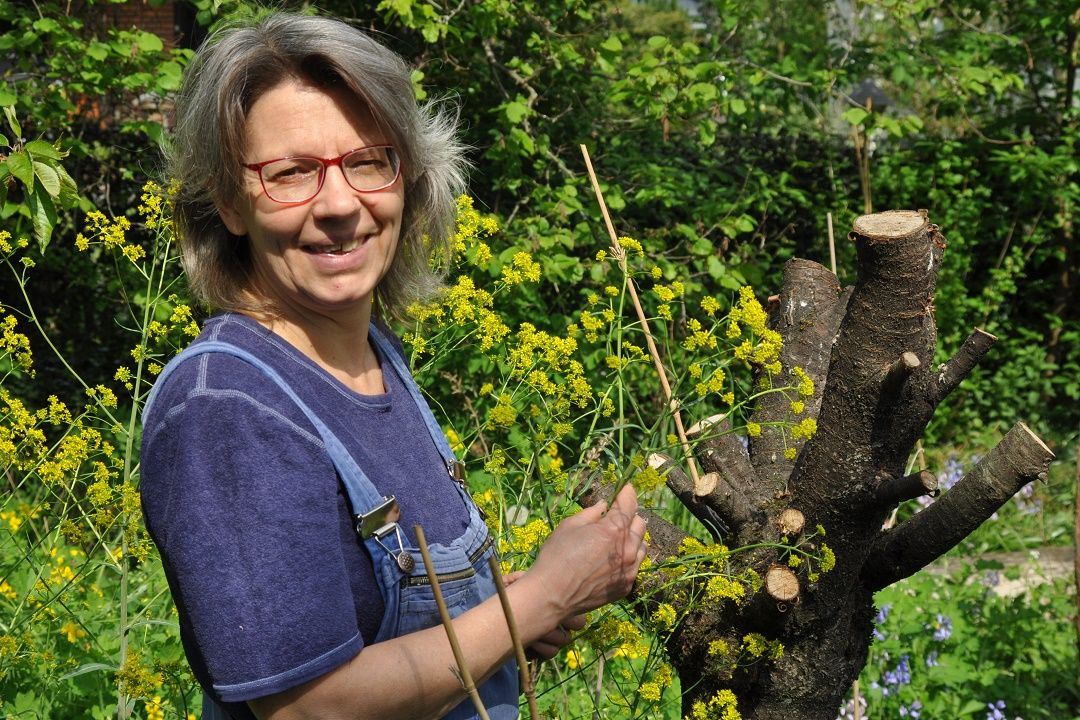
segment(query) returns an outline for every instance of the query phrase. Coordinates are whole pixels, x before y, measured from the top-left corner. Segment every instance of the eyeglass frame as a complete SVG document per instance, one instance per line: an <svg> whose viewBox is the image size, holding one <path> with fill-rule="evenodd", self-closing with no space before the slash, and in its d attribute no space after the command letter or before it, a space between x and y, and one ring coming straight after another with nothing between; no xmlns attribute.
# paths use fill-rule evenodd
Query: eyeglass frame
<svg viewBox="0 0 1080 720"><path fill-rule="evenodd" d="M382 191L394 185L400 179L402 162L395 147L391 144L382 144L357 147L335 158L323 158L301 155L287 156L256 163L242 163L243 167L257 172L263 191L267 198L276 203L284 205L301 205L310 202L316 198L321 191L329 168L337 166L341 169L344 180L350 188L359 193L370 193ZM262 169L270 164L284 160L295 160L298 159L317 160L321 165L318 186L309 198L299 201L285 201L274 199L267 188ZM397 161L395 175L389 182L376 188L368 189L359 189L352 185L342 165L344 158L362 150L374 150L388 148Z"/></svg>

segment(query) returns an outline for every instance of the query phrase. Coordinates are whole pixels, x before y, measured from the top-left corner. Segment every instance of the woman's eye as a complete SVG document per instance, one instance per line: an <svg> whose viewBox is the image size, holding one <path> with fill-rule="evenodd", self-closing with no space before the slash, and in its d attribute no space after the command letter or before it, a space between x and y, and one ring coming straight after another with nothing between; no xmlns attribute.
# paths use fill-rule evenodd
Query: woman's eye
<svg viewBox="0 0 1080 720"><path fill-rule="evenodd" d="M264 167L263 174L266 179L271 182L301 182L318 175L318 167L312 163L291 162L283 162Z"/></svg>

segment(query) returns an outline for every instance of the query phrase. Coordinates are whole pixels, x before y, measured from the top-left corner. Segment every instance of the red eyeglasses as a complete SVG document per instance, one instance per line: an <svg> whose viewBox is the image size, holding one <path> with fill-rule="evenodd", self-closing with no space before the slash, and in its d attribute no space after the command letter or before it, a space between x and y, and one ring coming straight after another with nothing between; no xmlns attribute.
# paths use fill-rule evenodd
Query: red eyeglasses
<svg viewBox="0 0 1080 720"><path fill-rule="evenodd" d="M400 159L395 149L389 145L377 145L355 149L335 158L321 158L301 156L286 157L257 163L244 164L245 168L258 172L264 192L273 201L285 204L301 204L311 200L321 191L328 167L339 166L348 185L355 190L362 193L380 191L394 184L400 175Z"/></svg>

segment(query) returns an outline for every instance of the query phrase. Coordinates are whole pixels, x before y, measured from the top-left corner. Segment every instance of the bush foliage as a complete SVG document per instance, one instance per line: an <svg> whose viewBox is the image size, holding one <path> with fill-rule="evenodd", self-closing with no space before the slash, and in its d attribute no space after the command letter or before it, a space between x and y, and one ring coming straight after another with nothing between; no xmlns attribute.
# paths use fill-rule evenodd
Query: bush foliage
<svg viewBox="0 0 1080 720"><path fill-rule="evenodd" d="M459 250L441 301L413 309L414 325L401 327L419 380L440 412L512 566L522 566L558 518L573 510L565 485L583 467L638 486L651 505L686 528L696 527L644 461L652 450L679 454L673 424L627 294L627 275L636 283L684 412L695 419L730 410L742 435L761 431L739 419L760 391L784 392L793 406L783 430L794 448L814 430L801 415L799 379L793 368L776 368L770 389L750 385L748 368L775 360L760 304L776 288L783 262L798 255L829 264L828 213L832 215L839 277L853 282L854 257L843 230L868 209L927 208L949 240L935 302L942 360L977 326L1001 340L930 427L929 442L963 447L962 461L986 448L1002 426L1023 418L1054 445L1068 444L1079 422L1076 209L1077 196L1076 15L1066 1L972 2L961 8L886 0L849 5L706 1L693 19L663 2L383 0L371 6L327 0L316 7L371 29L413 62L416 96L457 106L475 167L472 195L459 204ZM6 123L0 136L0 325L0 458L7 480L0 502L0 710L10 717L190 717L199 699L176 636L175 611L138 509L138 413L157 369L196 333L201 311L187 304L167 220L169 187L157 174L156 144L167 141L168 103L191 52L140 29L109 26L100 10L119 3L39 1L33 4L0 2L0 50L8 60L0 97ZM1010 622L1063 621L1070 608L1047 586L1015 601L995 601L978 585L932 577L888 591L892 610L863 683L872 716L921 710L925 717L1060 717L1076 694L1033 691L1067 672L1070 651L1062 641L1034 655L1027 666L1010 665L1009 650L1026 643ZM678 682L662 657L663 632L678 621L661 608L644 621L617 608L595 618L585 642L543 671L541 705L558 717L679 717ZM1067 541L1072 498L1064 474L961 547L973 555ZM715 601L732 601L747 578L724 575L724 547L690 548L662 576L708 575ZM195 0L189 38L254 9L246 0ZM613 246L603 228L578 146L588 145L621 236ZM764 663L783 648L748 636L741 648L726 648L731 663ZM731 717L738 700L723 698L702 713ZM944 597L931 613L924 598L933 591ZM824 572L825 554L804 560Z"/></svg>

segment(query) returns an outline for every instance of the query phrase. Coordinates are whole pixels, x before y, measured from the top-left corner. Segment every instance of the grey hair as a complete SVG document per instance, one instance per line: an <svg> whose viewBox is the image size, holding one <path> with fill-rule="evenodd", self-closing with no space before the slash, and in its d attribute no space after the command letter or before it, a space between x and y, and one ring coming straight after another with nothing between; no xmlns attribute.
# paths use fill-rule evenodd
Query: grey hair
<svg viewBox="0 0 1080 720"><path fill-rule="evenodd" d="M249 244L227 231L214 203L231 204L241 193L246 117L257 97L291 77L321 86L346 88L364 103L401 157L405 194L401 233L392 265L376 290L381 312L401 320L410 301L428 298L442 283L431 259L448 256L454 226L456 197L464 191L464 148L457 138L457 115L434 103L416 104L409 68L402 58L363 32L332 18L274 12L246 23L222 28L209 37L188 65L176 103L175 127L166 158L169 178L175 183L174 220L185 270L194 296L212 309L269 313L275 310L255 289Z"/></svg>

